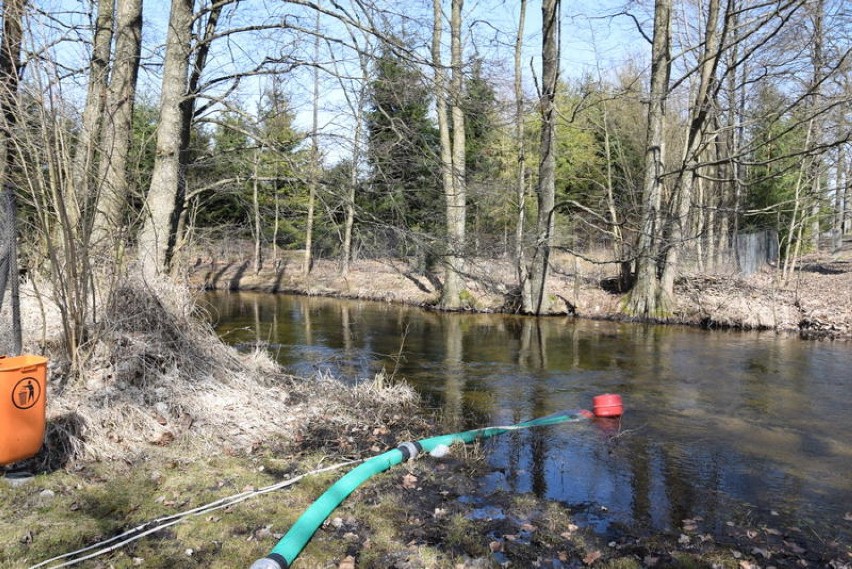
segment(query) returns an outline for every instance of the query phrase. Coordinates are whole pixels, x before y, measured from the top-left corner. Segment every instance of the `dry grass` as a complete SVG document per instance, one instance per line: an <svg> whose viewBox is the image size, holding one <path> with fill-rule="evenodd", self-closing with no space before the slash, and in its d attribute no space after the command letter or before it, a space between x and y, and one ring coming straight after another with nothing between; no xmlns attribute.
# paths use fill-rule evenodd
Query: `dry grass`
<svg viewBox="0 0 852 569"><path fill-rule="evenodd" d="M198 309L189 290L166 280L150 283L129 279L116 286L94 330L79 377L70 377L59 353L47 354L51 358L48 400L48 434L44 451L37 458L37 468L54 469L77 460L119 459L130 460L157 447L174 447L196 456L222 452L233 454L251 453L269 441L285 442L299 438L312 422L332 420L341 430L353 424L366 423L417 402L413 390L403 385L380 388L369 385L346 387L331 377L301 379L283 374L273 360L261 350L245 355L222 343ZM58 331L54 319L58 315L47 301L32 294L23 299L28 314L40 314L33 304L43 302L50 320L40 324L35 320L27 322L26 350L39 353L44 330ZM45 349L60 344L51 335Z"/></svg>

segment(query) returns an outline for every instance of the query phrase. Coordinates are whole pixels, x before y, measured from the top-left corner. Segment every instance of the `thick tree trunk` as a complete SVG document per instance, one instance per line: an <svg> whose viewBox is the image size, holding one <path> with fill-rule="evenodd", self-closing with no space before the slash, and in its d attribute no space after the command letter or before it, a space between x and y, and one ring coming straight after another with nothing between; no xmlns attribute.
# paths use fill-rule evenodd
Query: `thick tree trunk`
<svg viewBox="0 0 852 569"><path fill-rule="evenodd" d="M10 184L10 178L14 163L12 147L13 133L14 126L17 121L17 96L19 81L21 43L22 39L22 24L26 0L6 0L2 7L3 22L2 37L0 41L0 122L0 180L0 191L5 190ZM0 199L0 208L5 208L5 202Z"/></svg>
<svg viewBox="0 0 852 569"><path fill-rule="evenodd" d="M128 177L127 164L133 136L132 120L142 43L142 10L143 0L122 0L118 5L116 38L111 77L107 93L106 115L102 139L102 154L99 179L103 182L95 208L91 242L101 251L115 246L114 238L124 225L122 221L128 198Z"/></svg>
<svg viewBox="0 0 852 569"><path fill-rule="evenodd" d="M667 311L666 299L662 298L657 273L660 209L663 187L662 178L665 158L664 129L671 63L670 47L671 39L671 0L656 0L652 52L651 79L644 172L642 211L642 219L637 248L637 266L635 282L625 306L625 313L644 318L655 318L664 316Z"/></svg>
<svg viewBox="0 0 852 569"><path fill-rule="evenodd" d="M89 68L88 91L79 136L72 161L72 184L66 188L64 197L69 226L74 233L83 233L81 223L86 206L94 197L94 192L98 190L94 174L97 169L96 160L105 107L113 33L114 11L114 0L98 0L92 51Z"/></svg>
<svg viewBox="0 0 852 569"><path fill-rule="evenodd" d="M439 127L441 170L446 212L446 249L443 254L444 278L440 303L443 308L456 309L460 307L461 278L459 274L465 237L466 208L465 199L465 147L464 114L460 104L462 92L461 47L461 18L462 0L453 0L451 16L451 59L452 79L448 89L446 74L441 55L442 21L441 0L433 0L433 18L432 55L436 96L436 109ZM452 138L450 132L450 114L447 108L449 99L452 119Z"/></svg>
<svg viewBox="0 0 852 569"><path fill-rule="evenodd" d="M813 0L809 6L813 11L813 27L814 25L812 48L813 83L810 106L814 108L819 104L822 96L821 84L824 74L825 61L824 56L824 46L825 40L823 26L824 8L824 0ZM812 160L812 167L809 173L812 188L811 221L811 235L812 251L819 252L821 227L820 228L821 208L824 200L822 182L823 161L821 154L816 154ZM824 118L819 118L815 132L813 144L815 148L820 145L824 126Z"/></svg>
<svg viewBox="0 0 852 569"><path fill-rule="evenodd" d="M715 94L716 72L721 55L721 43L725 28L720 33L718 23L720 11L720 0L709 0L704 46L699 65L699 81L692 104L692 114L689 131L682 161L682 168L675 187L674 205L669 234L670 242L665 252L661 284L662 294L671 299L674 293L674 283L681 270L682 257L685 250L687 240L691 238L689 227L689 216L700 159L700 155L707 143L706 130L713 108Z"/></svg>
<svg viewBox="0 0 852 569"><path fill-rule="evenodd" d="M466 236L466 143L465 118L461 103L463 95L462 48L461 39L461 12L464 0L452 0L451 22L451 61L452 75L449 95L451 103L452 129L452 180L451 191L447 196L447 233L449 250L445 266L445 279L442 295L442 304L448 308L458 308L462 305L460 296L462 285L462 277Z"/></svg>
<svg viewBox="0 0 852 569"><path fill-rule="evenodd" d="M434 70L434 81L436 97L436 112L439 131L441 173L442 185L447 211L449 211L450 198L453 184L453 163L452 144L449 123L449 115L447 105L447 83L446 72L442 61L441 42L443 31L443 16L441 0L433 0L433 29L431 49L432 63ZM441 302L443 306L447 307L449 293L448 289L458 284L453 282L447 282L447 273L443 285Z"/></svg>
<svg viewBox="0 0 852 569"><path fill-rule="evenodd" d="M550 250L554 229L555 185L555 156L554 152L556 111L554 104L558 82L559 60L559 10L560 0L544 0L542 4L542 86L539 104L541 117L541 153L537 191L538 205L535 248L530 263L530 287L529 304L523 307L524 312L532 314L541 314L545 307L545 288L549 265Z"/></svg>
<svg viewBox="0 0 852 569"><path fill-rule="evenodd" d="M9 179L15 163L11 142L13 130L17 116L17 95L19 82L20 58L25 0L5 0L3 7L3 27L0 42L0 182L0 307L2 307L7 287L9 291L12 319L12 346L0 346L0 352L16 355L20 353L22 345L22 335L20 315L16 245L17 235L15 219L15 204L14 187Z"/></svg>
<svg viewBox="0 0 852 569"><path fill-rule="evenodd" d="M182 109L187 93L191 43L191 27L193 19L193 0L173 0L169 20L163 76L155 159L150 188L145 200L143 225L138 237L138 258L143 273L147 278L167 272L173 247L179 206L180 190L183 184L184 169L181 163L182 133L185 127L184 121L190 119Z"/></svg>

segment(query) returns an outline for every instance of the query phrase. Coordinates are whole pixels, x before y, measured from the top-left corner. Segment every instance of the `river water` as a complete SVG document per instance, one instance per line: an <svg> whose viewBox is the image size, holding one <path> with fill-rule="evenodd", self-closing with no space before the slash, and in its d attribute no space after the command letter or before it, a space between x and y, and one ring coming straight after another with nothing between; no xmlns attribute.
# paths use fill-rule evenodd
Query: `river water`
<svg viewBox="0 0 852 569"><path fill-rule="evenodd" d="M851 541L852 525L852 344L813 342L769 333L725 332L557 318L543 319L501 315L443 314L381 303L247 293L208 293L204 300L221 336L230 343L249 349L262 344L293 374L331 373L344 381L368 380L378 372L410 382L429 404L441 410L446 431L517 422L567 409L589 408L594 394L621 393L626 407L623 419L564 425L507 434L487 441L486 453L495 472L482 482L487 488L534 494L571 505L580 521L602 532L616 534L623 524L652 531L678 531L686 520L696 520L704 532L723 534L729 522L780 529L796 526L819 540Z"/></svg>

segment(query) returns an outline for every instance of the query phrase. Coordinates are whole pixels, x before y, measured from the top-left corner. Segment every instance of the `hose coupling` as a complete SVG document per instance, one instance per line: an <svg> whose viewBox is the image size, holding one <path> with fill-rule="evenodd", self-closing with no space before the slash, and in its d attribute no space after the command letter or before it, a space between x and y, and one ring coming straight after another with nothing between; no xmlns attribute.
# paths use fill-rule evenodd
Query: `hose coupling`
<svg viewBox="0 0 852 569"><path fill-rule="evenodd" d="M269 556L256 560L250 567L250 569L289 569L289 565L286 559L282 556L272 552Z"/></svg>
<svg viewBox="0 0 852 569"><path fill-rule="evenodd" d="M413 441L415 442L405 442L398 444L397 449L402 453L403 457L403 462L414 460L420 453L423 449L419 442Z"/></svg>

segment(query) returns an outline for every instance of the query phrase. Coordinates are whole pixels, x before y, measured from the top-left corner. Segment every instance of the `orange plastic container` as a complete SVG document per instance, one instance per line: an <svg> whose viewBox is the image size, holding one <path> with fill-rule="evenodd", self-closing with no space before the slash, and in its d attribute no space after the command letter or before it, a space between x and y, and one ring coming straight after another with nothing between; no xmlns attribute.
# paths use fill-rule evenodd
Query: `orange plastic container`
<svg viewBox="0 0 852 569"><path fill-rule="evenodd" d="M45 429L46 372L47 359L41 356L29 355L11 357L0 356L0 464L8 464L34 456L42 446Z"/></svg>
<svg viewBox="0 0 852 569"><path fill-rule="evenodd" d="M617 417L623 415L623 405L621 396L616 394L604 394L593 397L593 409L595 417Z"/></svg>

